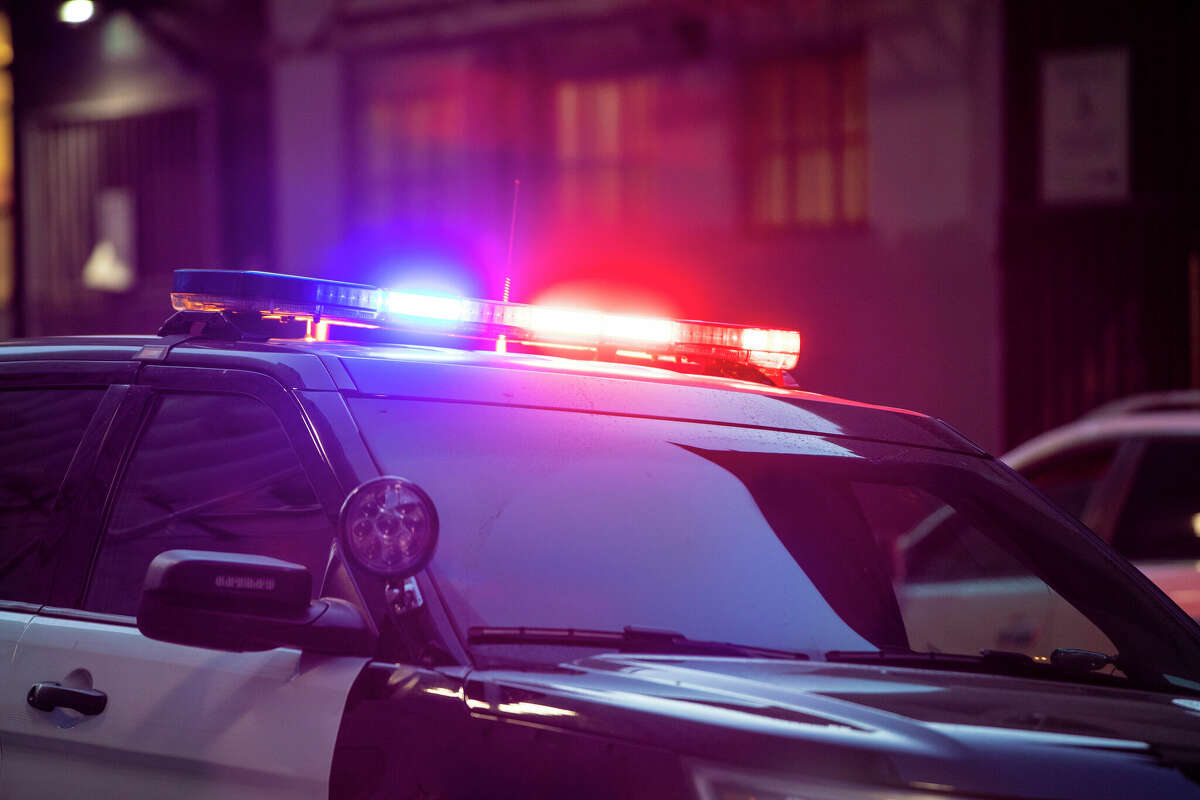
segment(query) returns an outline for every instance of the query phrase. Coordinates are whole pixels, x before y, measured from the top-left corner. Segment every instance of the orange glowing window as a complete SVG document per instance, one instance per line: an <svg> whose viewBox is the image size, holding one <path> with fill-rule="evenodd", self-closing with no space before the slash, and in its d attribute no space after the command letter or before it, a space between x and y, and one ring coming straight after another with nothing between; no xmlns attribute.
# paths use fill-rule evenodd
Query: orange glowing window
<svg viewBox="0 0 1200 800"><path fill-rule="evenodd" d="M0 310L11 302L15 266L12 246L13 236L13 143L12 78L9 70L12 60L11 31L7 15L0 14Z"/></svg>
<svg viewBox="0 0 1200 800"><path fill-rule="evenodd" d="M659 88L654 76L639 75L616 78L559 81L554 90L555 128L555 164L557 175L559 213L563 219L614 222L632 216L640 216L649 210L651 184L658 143L656 117Z"/></svg>
<svg viewBox="0 0 1200 800"><path fill-rule="evenodd" d="M748 69L745 76L748 213L753 226L771 228L796 227L825 228L865 222L867 201L866 116L864 58L861 48L834 56L779 59L758 63Z"/></svg>

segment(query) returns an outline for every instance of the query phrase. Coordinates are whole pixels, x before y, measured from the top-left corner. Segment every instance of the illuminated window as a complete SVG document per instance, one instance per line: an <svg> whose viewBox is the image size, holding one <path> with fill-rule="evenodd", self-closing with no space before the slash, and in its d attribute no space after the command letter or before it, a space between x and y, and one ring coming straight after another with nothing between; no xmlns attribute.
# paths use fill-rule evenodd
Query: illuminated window
<svg viewBox="0 0 1200 800"><path fill-rule="evenodd" d="M511 200L512 180L521 173L520 150L529 107L522 82L511 71L492 65L468 52L456 51L420 57L389 57L365 63L356 75L359 98L356 125L356 182L352 196L362 221L381 222L396 220L499 219Z"/></svg>
<svg viewBox="0 0 1200 800"><path fill-rule="evenodd" d="M557 84L554 97L556 119L555 148L559 214L567 221L615 222L623 218L645 216L652 202L652 178L657 146L656 103L659 88L653 76L634 76L615 79L562 81Z"/></svg>
<svg viewBox="0 0 1200 800"><path fill-rule="evenodd" d="M759 228L803 227L826 228L865 222L867 189L864 58L861 49L834 57L775 60L754 65L746 75L747 124L748 208L750 223Z"/></svg>

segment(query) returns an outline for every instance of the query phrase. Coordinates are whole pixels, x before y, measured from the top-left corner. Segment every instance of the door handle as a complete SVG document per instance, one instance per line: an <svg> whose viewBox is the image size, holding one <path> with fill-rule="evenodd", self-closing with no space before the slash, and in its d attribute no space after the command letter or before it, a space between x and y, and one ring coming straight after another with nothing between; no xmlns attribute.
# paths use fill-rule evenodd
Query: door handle
<svg viewBox="0 0 1200 800"><path fill-rule="evenodd" d="M60 707L69 708L89 716L98 715L106 709L107 697L105 693L97 690L65 687L55 682L39 682L32 686L27 695L27 703L35 709L48 712Z"/></svg>

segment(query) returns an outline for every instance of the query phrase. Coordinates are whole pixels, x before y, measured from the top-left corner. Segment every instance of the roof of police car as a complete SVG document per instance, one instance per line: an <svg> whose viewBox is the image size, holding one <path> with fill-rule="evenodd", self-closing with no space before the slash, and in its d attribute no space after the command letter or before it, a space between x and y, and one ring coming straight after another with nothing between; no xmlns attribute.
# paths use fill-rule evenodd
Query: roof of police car
<svg viewBox="0 0 1200 800"><path fill-rule="evenodd" d="M682 420L870 439L978 454L984 453L951 428L924 414L731 378L682 373L657 367L539 355L399 344L372 344L291 340L235 341L195 338L177 344L164 361L150 359L146 363L240 369L267 373L292 389L335 390L364 395L476 402ZM47 338L0 341L0 362L57 360L134 362L144 347L164 344L160 336L52 336Z"/></svg>

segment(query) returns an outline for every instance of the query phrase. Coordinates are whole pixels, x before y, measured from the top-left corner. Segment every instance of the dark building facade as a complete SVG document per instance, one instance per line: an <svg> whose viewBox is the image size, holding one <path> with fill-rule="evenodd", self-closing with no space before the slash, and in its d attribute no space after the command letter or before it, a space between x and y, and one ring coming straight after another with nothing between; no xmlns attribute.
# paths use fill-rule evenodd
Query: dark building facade
<svg viewBox="0 0 1200 800"><path fill-rule="evenodd" d="M1009 445L1075 417L1112 398L1136 392L1200 385L1200 113L1200 55L1193 44L1200 35L1200 7L1191 2L1076 2L1044 3L1010 0L1005 7L1005 183L1002 242L1005 367L1005 441Z"/></svg>
<svg viewBox="0 0 1200 800"><path fill-rule="evenodd" d="M96 18L73 26L58 19L58 3L8 3L14 43L13 68L19 227L17 285L9 326L13 335L102 331L125 333L152 331L169 309L165 301L173 269L182 265L267 264L270 258L269 121L266 69L259 53L264 30L261 4L218 0L163 4L133 0L98 4Z"/></svg>

